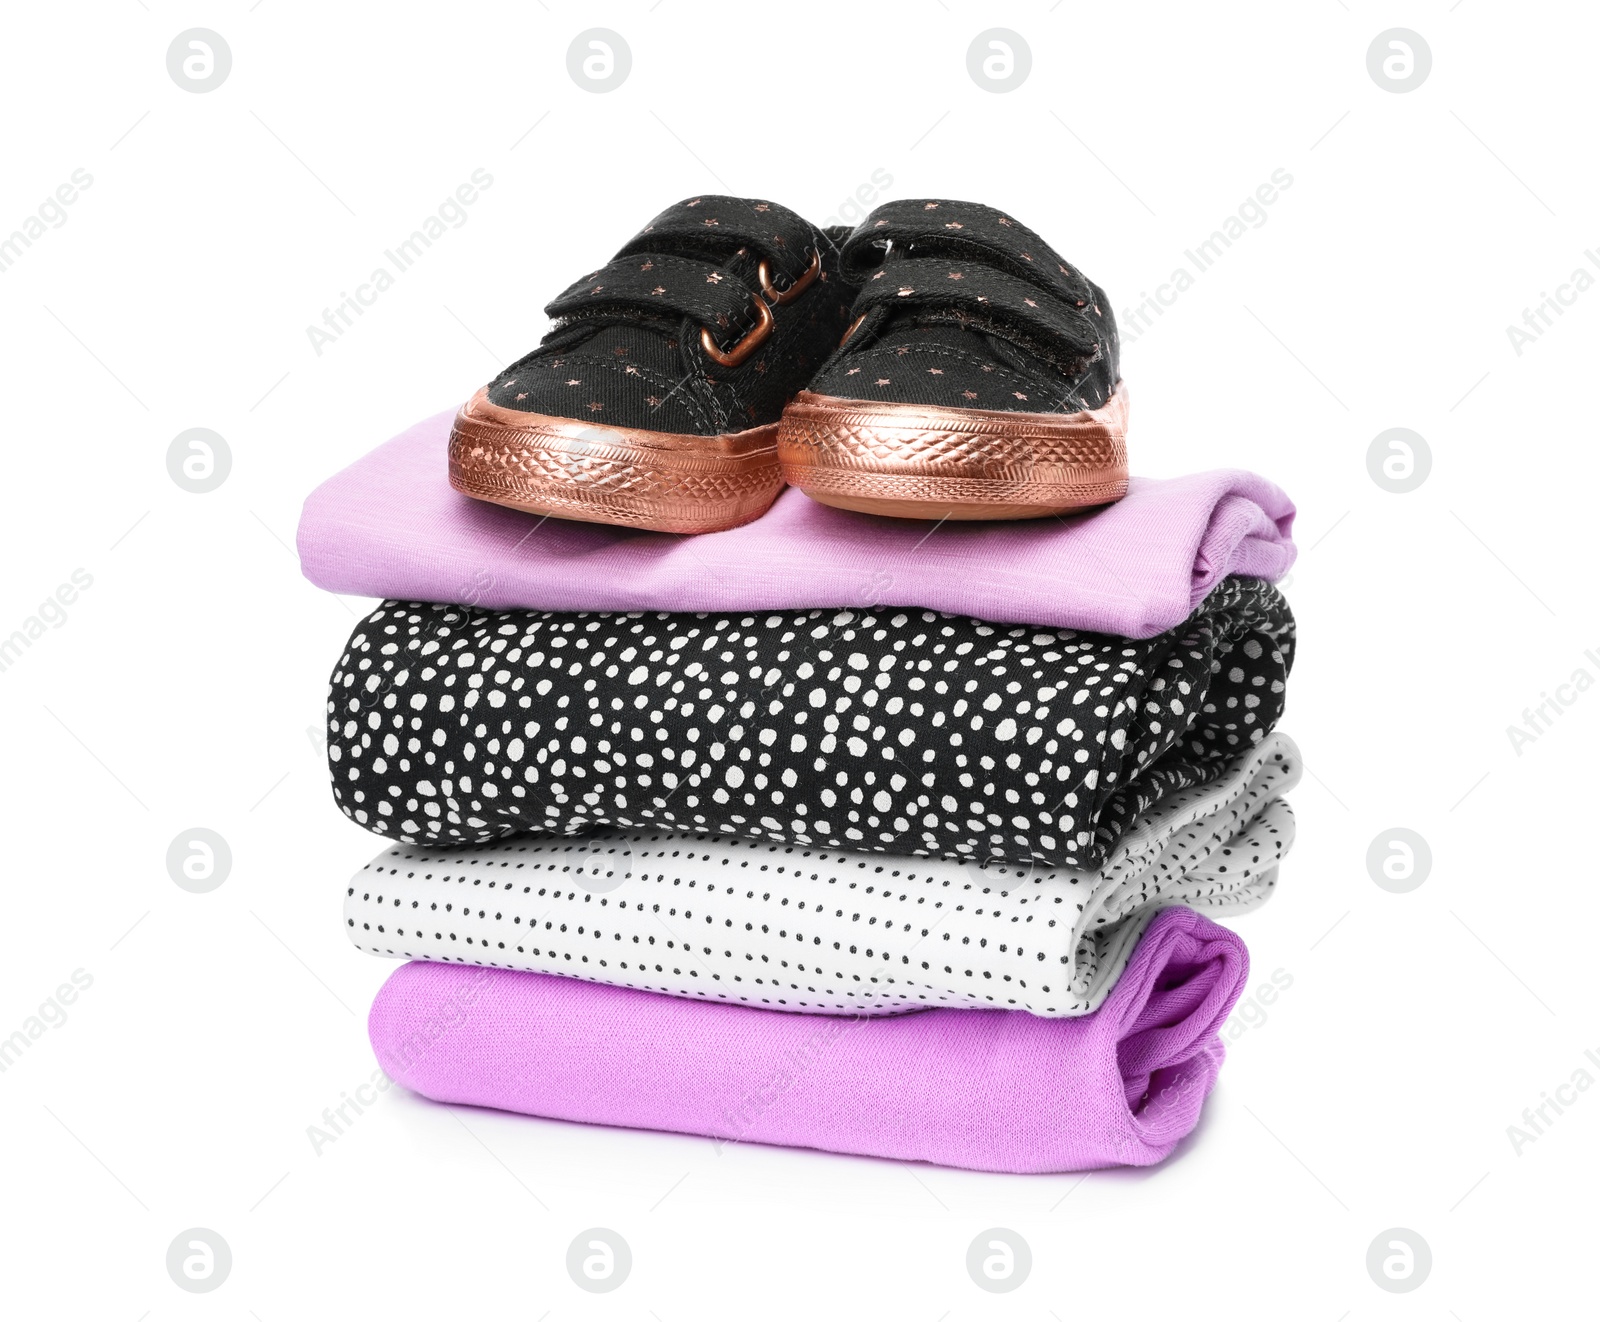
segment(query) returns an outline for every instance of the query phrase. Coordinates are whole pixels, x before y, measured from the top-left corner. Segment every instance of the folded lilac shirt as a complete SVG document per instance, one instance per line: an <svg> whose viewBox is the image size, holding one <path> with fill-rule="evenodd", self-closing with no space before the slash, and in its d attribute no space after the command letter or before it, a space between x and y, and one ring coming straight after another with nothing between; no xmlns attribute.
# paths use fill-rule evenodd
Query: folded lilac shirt
<svg viewBox="0 0 1600 1322"><path fill-rule="evenodd" d="M463 604L492 609L643 611L727 611L892 606L930 609L1002 622L1085 629L1142 639L1178 625L1221 578L1234 573L1277 581L1293 564L1293 504L1273 483L1243 470L1220 470L1171 479L1133 478L1126 499L1090 515L1000 523L926 523L858 514L825 507L791 488L759 519L729 532L684 536L534 516L461 496L448 485L445 456L452 413L441 413L416 425L327 480L306 500L297 536L303 572L316 585L340 594Z"/></svg>
<svg viewBox="0 0 1600 1322"><path fill-rule="evenodd" d="M1019 1011L942 1008L890 1018L823 1017L681 998L556 976L455 964L415 962L401 966L381 988L370 1013L368 1033L385 1073L426 1097L558 1119L919 1161L991 1172L1058 1172L1158 1163L1194 1128L1224 1056L1218 1032L1241 993L1249 961L1241 939L1189 909L1169 908L1152 920L1115 988L1098 1011L1082 1018L1041 1018Z"/></svg>

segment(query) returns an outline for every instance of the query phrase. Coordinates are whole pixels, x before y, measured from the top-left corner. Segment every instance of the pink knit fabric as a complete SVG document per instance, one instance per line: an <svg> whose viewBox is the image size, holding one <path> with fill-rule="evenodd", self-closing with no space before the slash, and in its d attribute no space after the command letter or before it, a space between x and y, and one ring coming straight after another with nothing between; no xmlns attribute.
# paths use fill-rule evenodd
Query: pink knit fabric
<svg viewBox="0 0 1600 1322"><path fill-rule="evenodd" d="M490 609L726 611L893 606L933 609L977 618L1148 637L1178 625L1225 574L1281 579L1293 562L1293 505L1279 487L1245 470L1220 470L1171 479L1133 478L1126 499L1090 515L1009 523L925 523L835 511L787 488L764 517L730 532L684 537L529 515L463 497L448 486L445 455L452 413L441 413L416 425L324 482L306 501L297 538L304 574L316 585L340 594L466 604Z"/></svg>
<svg viewBox="0 0 1600 1322"><path fill-rule="evenodd" d="M533 973L426 962L406 963L389 978L373 1004L368 1029L379 1062L391 1077L429 1098L561 1119L911 1160L998 1172L1055 1172L1158 1163L1194 1126L1224 1056L1219 1030L1243 989L1249 960L1240 938L1189 909L1170 908L1157 915L1101 1010L1080 1019L1044 1019L1013 1011L942 1009L889 1018L817 1017L679 998Z"/></svg>

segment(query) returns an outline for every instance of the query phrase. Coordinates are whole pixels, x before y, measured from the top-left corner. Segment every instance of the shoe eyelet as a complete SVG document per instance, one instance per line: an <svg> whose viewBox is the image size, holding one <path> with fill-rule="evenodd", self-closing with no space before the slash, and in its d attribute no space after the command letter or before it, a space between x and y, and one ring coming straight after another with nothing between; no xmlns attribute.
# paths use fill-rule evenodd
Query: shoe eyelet
<svg viewBox="0 0 1600 1322"><path fill-rule="evenodd" d="M821 270L820 248L813 249L813 256L808 269L785 290L780 292L772 284L768 262L764 260L758 264L758 277L762 292L773 304L779 306L787 304L797 297L815 281Z"/></svg>
<svg viewBox="0 0 1600 1322"><path fill-rule="evenodd" d="M775 316L769 304L759 295L752 295L752 301L758 312L758 324L727 351L718 348L708 327L701 330L701 342L704 352L715 362L724 367L735 367L744 362L770 335L775 325Z"/></svg>

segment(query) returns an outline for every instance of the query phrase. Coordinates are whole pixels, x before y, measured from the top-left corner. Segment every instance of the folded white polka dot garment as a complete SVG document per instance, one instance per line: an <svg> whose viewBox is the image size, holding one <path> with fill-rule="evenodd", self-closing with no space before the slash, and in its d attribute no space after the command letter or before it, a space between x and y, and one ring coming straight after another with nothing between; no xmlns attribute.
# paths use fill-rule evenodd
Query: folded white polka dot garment
<svg viewBox="0 0 1600 1322"><path fill-rule="evenodd" d="M1048 1018L1082 1015L1095 1010L1114 985L1150 917L1177 903L1212 914L1255 907L1269 896L1293 836L1293 816L1281 795L1300 779L1300 756L1291 739L1274 732L1208 784L1179 791L1130 827L1103 868L1078 870L891 857L715 836L634 830L555 840L529 837L465 848L394 847L356 874L346 895L347 930L358 947L376 954L559 974L649 991L813 1013L894 1014L934 1006L1022 1009Z"/></svg>

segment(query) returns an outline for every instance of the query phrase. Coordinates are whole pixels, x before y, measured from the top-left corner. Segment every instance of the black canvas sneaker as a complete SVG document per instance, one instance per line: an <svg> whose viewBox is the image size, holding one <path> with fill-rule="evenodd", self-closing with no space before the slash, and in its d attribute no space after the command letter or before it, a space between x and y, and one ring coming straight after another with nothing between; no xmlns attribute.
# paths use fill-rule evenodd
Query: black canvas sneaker
<svg viewBox="0 0 1600 1322"><path fill-rule="evenodd" d="M986 205L946 200L909 200L881 205L858 226L842 247L843 278L860 289L843 344L783 415L778 447L784 478L820 502L846 509L919 519L1018 519L1066 512L1116 501L1127 492L1127 393L1120 380L1117 332L1107 296L1024 225Z"/></svg>
<svg viewBox="0 0 1600 1322"><path fill-rule="evenodd" d="M459 411L449 442L449 473L453 487L471 497L544 515L678 533L729 529L761 515L783 487L775 446L781 411L834 349L848 322L851 294L838 278L838 246L847 230L822 231L780 205L756 199L704 195L670 206L626 244L610 262L577 281L544 309L556 322L539 347L503 371Z"/></svg>

